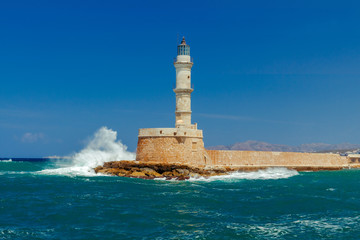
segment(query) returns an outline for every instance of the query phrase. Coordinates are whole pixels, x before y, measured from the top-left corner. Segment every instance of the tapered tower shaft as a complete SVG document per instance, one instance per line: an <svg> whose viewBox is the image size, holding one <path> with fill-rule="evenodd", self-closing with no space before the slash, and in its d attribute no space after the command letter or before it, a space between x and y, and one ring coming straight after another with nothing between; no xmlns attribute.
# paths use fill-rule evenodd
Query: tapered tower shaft
<svg viewBox="0 0 360 240"><path fill-rule="evenodd" d="M176 117L176 123L175 125L177 128L182 127L189 128L193 128L191 122L191 94L193 90L191 87L191 69L193 65L190 55L190 46L186 44L184 37L181 43L177 48L177 57L174 63L176 70L176 88L173 90L176 94L176 109L175 113Z"/></svg>

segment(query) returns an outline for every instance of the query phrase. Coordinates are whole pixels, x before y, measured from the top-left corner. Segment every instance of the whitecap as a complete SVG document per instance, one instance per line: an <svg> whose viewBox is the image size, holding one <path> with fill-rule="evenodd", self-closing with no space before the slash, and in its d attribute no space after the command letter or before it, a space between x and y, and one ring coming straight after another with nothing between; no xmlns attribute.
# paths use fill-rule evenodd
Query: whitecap
<svg viewBox="0 0 360 240"><path fill-rule="evenodd" d="M17 174L29 174L29 172L25 171L2 171L4 172L0 172L0 175L4 175L8 174L12 175Z"/></svg>
<svg viewBox="0 0 360 240"><path fill-rule="evenodd" d="M70 167L67 167L50 169L46 169L39 171L36 172L36 174L51 175L59 175L71 177L82 176L92 177L93 176L98 176L92 169L85 166L86 167L81 167L74 166Z"/></svg>
<svg viewBox="0 0 360 240"><path fill-rule="evenodd" d="M317 232L328 232L326 233L337 232L341 231L346 227L346 223L339 221L337 221L341 219L335 218L321 218L323 219L313 220L307 219L294 221L295 224L299 224L301 228L309 228L313 229Z"/></svg>
<svg viewBox="0 0 360 240"><path fill-rule="evenodd" d="M9 160L0 160L0 162L12 162L12 159L7 159Z"/></svg>
<svg viewBox="0 0 360 240"><path fill-rule="evenodd" d="M189 181L223 181L244 180L261 180L278 179L282 179L289 178L295 176L299 174L297 171L279 167L280 168L269 168L264 170L260 170L251 172L232 172L226 175L214 176L207 178L203 177L197 178L190 178Z"/></svg>

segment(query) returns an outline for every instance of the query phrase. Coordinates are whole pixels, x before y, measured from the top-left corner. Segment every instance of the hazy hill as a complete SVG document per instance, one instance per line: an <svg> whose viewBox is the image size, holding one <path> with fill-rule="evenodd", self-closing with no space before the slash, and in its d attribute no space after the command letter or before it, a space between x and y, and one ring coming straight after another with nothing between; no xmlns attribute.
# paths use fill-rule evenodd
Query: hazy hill
<svg viewBox="0 0 360 240"><path fill-rule="evenodd" d="M268 151L291 152L322 152L337 151L341 152L345 151L350 150L360 149L360 144L352 144L348 143L334 144L316 143L302 144L297 146L293 146L276 144L266 143L268 142L252 141L251 140L244 142L238 142L228 146L221 145L209 147L206 149L217 150L236 150L259 151Z"/></svg>

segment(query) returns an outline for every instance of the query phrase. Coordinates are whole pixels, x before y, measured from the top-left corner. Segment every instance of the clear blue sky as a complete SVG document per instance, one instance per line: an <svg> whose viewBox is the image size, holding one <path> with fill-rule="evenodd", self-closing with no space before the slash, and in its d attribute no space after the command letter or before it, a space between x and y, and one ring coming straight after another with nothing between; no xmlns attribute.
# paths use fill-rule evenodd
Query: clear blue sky
<svg viewBox="0 0 360 240"><path fill-rule="evenodd" d="M226 1L75 1L21 1L13 0L0 2L0 157L30 157L52 155L65 155L82 148L88 138L102 125L117 130L119 139L133 151L136 147L138 129L150 127L174 127L175 96L172 90L175 82L175 70L172 64L176 54L177 36L185 36L191 47L191 53L195 63L191 74L195 90L192 95L193 120L204 132L206 146L231 144L238 141L255 140L292 145L315 142L336 143L360 143L359 109L360 97L360 1L287 1Z"/></svg>

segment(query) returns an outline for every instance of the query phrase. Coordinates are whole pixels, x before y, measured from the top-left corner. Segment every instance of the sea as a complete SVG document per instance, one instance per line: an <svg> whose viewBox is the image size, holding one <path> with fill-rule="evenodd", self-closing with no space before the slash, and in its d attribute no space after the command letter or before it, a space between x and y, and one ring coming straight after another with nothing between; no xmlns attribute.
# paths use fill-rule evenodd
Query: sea
<svg viewBox="0 0 360 240"><path fill-rule="evenodd" d="M0 239L164 239L356 239L360 239L360 170L353 170L310 172L299 172L282 168L271 168L254 172L238 172L227 176L192 179L184 181L152 180L107 176L94 173L93 167L107 160L136 157L120 141L116 141L116 132L105 128L98 132L84 149L66 158L0 158Z"/></svg>

